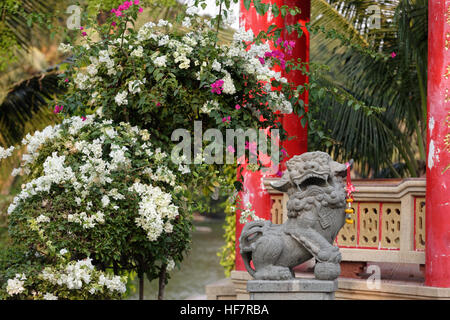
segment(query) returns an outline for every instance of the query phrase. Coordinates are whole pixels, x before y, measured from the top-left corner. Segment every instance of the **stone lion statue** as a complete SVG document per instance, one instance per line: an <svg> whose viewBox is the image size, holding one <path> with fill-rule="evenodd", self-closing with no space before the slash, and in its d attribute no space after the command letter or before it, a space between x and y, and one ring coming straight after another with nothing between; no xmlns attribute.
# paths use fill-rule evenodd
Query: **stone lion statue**
<svg viewBox="0 0 450 320"><path fill-rule="evenodd" d="M314 257L316 261L314 272L316 278L323 280L333 280L339 277L341 256L339 248L333 245L334 240L345 222L345 208L346 200L345 178L348 166L333 161L327 153L321 152L309 152L301 155L295 156L286 163L287 169L279 180L271 183L272 187L280 191L288 193L289 199L287 203L288 220L281 225L273 224L269 221L255 221L247 223L244 227L240 237L240 249L247 271L256 279L286 280L294 277L293 268L298 265ZM254 269L250 266L252 260Z"/></svg>

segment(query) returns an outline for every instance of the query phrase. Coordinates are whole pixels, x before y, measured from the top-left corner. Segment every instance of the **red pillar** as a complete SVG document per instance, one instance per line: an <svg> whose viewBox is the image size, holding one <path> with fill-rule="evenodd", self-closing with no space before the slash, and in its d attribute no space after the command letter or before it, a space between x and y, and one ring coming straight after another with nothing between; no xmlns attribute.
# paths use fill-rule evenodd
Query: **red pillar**
<svg viewBox="0 0 450 320"><path fill-rule="evenodd" d="M425 285L439 287L450 287L450 97L450 47L450 1L429 0L428 49L428 97L427 162L426 213L426 258Z"/></svg>
<svg viewBox="0 0 450 320"><path fill-rule="evenodd" d="M263 178L271 173L254 172L246 171L244 167L243 174L244 178L243 191L239 193L241 202L236 211L236 270L245 270L244 265L239 250L239 237L242 231L243 225L239 222L241 209L245 209L243 205L250 202L257 216L267 220L271 220L271 199L269 194L263 184ZM284 142L282 145L290 157L307 151L307 129L301 126L298 116L292 114L290 115L282 115L281 121L289 136L295 137L293 140ZM241 0L240 11L240 25L245 27L247 31L250 27L256 36L261 30L266 30L271 24L275 24L279 27L283 27L285 23L281 15L275 18L269 12L264 17L257 14L252 3L248 11L244 8L243 0ZM296 44L292 54L292 58L300 58L304 61L309 61L309 35L305 35L298 39L297 35L293 33L289 36L286 31L282 36L283 40L295 40ZM283 5L295 5L302 9L302 14L294 18L305 22L309 21L310 9L310 0L272 0L271 3L276 3L280 7ZM293 81L296 85L305 83L308 80L299 72L293 72L287 75L288 81ZM293 24L294 17L285 19L287 23ZM307 103L307 92L303 98ZM285 169L283 165L281 169Z"/></svg>

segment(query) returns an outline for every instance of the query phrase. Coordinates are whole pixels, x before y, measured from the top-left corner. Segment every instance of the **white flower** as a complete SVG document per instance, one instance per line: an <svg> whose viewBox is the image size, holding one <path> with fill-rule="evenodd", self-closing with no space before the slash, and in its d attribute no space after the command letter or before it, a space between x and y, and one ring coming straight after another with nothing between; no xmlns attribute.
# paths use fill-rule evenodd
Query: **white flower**
<svg viewBox="0 0 450 320"><path fill-rule="evenodd" d="M7 287L6 289L8 294L12 296L13 295L19 294L23 292L26 289L22 286L24 285L24 280L26 280L26 279L25 275L16 274L15 278L13 279L8 279L7 283Z"/></svg>
<svg viewBox="0 0 450 320"><path fill-rule="evenodd" d="M0 160L4 158L10 157L15 148L13 147L15 146L12 146L7 149L5 149L0 146Z"/></svg>
<svg viewBox="0 0 450 320"><path fill-rule="evenodd" d="M107 207L109 205L110 201L108 196L106 195L104 195L101 200L102 204L103 207Z"/></svg>
<svg viewBox="0 0 450 320"><path fill-rule="evenodd" d="M130 81L128 84L128 86L129 92L133 94L140 93L141 91L140 85L142 85L146 82L145 79L143 81L139 80Z"/></svg>
<svg viewBox="0 0 450 320"><path fill-rule="evenodd" d="M166 67L167 57L167 56L163 55L165 56L162 56L155 58L153 62L154 62L154 64L158 67Z"/></svg>
<svg viewBox="0 0 450 320"><path fill-rule="evenodd" d="M183 174L189 173L191 172L189 166L185 165L181 165L180 163L178 170Z"/></svg>
<svg viewBox="0 0 450 320"><path fill-rule="evenodd" d="M64 53L70 52L73 48L70 44L68 44L60 43L59 48L58 46L58 50Z"/></svg>
<svg viewBox="0 0 450 320"><path fill-rule="evenodd" d="M120 106L121 105L128 105L128 100L126 99L128 94L127 91L123 91L121 92L120 92L115 96L115 100L116 104Z"/></svg>
<svg viewBox="0 0 450 320"><path fill-rule="evenodd" d="M188 8L187 7L186 14L190 16L196 15L198 14L198 10L200 9L196 8L198 7L192 6Z"/></svg>
<svg viewBox="0 0 450 320"><path fill-rule="evenodd" d="M90 76L95 76L98 72L97 66L93 64L91 64L87 67L87 71Z"/></svg>
<svg viewBox="0 0 450 320"><path fill-rule="evenodd" d="M58 300L58 297L50 293L46 293L43 295L43 299L46 300Z"/></svg>
<svg viewBox="0 0 450 320"><path fill-rule="evenodd" d="M173 270L175 266L175 263L173 259L169 259L167 263L166 271L167 270L169 272Z"/></svg>
<svg viewBox="0 0 450 320"><path fill-rule="evenodd" d="M50 218L42 214L40 215L36 218L36 221L37 223L50 222Z"/></svg>
<svg viewBox="0 0 450 320"><path fill-rule="evenodd" d="M168 27L172 26L171 25L168 21L161 19L160 19L157 24L158 27L170 26Z"/></svg>
<svg viewBox="0 0 450 320"><path fill-rule="evenodd" d="M244 27L241 27L235 32L233 36L233 40L236 42L242 42L240 41L248 42L252 42L254 37L254 35L252 29L250 28L246 31Z"/></svg>
<svg viewBox="0 0 450 320"><path fill-rule="evenodd" d="M61 254L59 255L64 255L69 252L68 251L68 250L64 248L65 249L61 249L59 253Z"/></svg>
<svg viewBox="0 0 450 320"><path fill-rule="evenodd" d="M89 80L89 77L86 75L80 72L78 73L77 73L75 77L74 82L79 89L82 90L86 89L88 88L88 84L85 83Z"/></svg>
<svg viewBox="0 0 450 320"><path fill-rule="evenodd" d="M182 26L186 28L190 28L191 26L191 19L189 17L185 17L183 21L182 22Z"/></svg>
<svg viewBox="0 0 450 320"><path fill-rule="evenodd" d="M223 79L224 83L223 84L223 93L228 94L234 94L236 91L233 81L230 74L228 73L227 72L225 76Z"/></svg>
<svg viewBox="0 0 450 320"><path fill-rule="evenodd" d="M169 37L168 35L164 35L158 42L158 46L164 46L169 43Z"/></svg>
<svg viewBox="0 0 450 320"><path fill-rule="evenodd" d="M143 48L144 47L140 46L139 47L131 52L131 56L138 57L142 57L143 55Z"/></svg>
<svg viewBox="0 0 450 320"><path fill-rule="evenodd" d="M221 68L221 64L215 59L212 64L212 69L218 72L220 72L222 67Z"/></svg>

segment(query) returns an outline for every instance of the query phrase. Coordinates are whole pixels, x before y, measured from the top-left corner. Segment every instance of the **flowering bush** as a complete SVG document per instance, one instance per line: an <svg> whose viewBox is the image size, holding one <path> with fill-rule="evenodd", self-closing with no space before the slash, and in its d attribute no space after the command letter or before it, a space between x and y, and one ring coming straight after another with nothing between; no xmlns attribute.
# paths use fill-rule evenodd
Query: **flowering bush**
<svg viewBox="0 0 450 320"><path fill-rule="evenodd" d="M66 285L68 289L83 289L81 295L85 297L90 294L95 298L100 293L123 294L124 288L117 277L111 278L94 270L95 265L100 270L110 269L116 275L122 275L131 270L155 279L162 268L171 268L182 259L183 252L189 246L191 222L186 210L179 210L184 190L183 179L184 165L175 166L161 150L152 145L149 132L125 123L115 124L96 115L88 115L84 120L79 117L66 118L60 125L51 126L26 137L22 143L27 146L27 153L23 155L21 166L12 174L28 174L31 180L22 186L22 190L14 199L8 209L10 234L13 241L29 249L32 256L43 257L46 267L37 278L56 286ZM6 291L13 297L17 294L30 294L20 281L26 281L15 277L8 280ZM61 265L54 265L60 255L71 261ZM107 288L119 288L113 293L101 289L103 284ZM71 270L79 270L82 275L71 276ZM95 278L97 282L84 281ZM47 292L56 295L56 290Z"/></svg>
<svg viewBox="0 0 450 320"><path fill-rule="evenodd" d="M64 106L62 113L84 116L101 106L106 117L118 122L125 121L149 130L155 138L165 142L162 147L169 151L171 147L169 137L176 128L193 128L193 120L201 120L204 130L210 128L227 129L276 127L280 129L280 138L284 139L285 135L277 118L277 112L290 113L299 96L280 72L273 71L274 65L279 65L280 70L286 68L286 59L295 43L291 41L278 42L277 47L287 49L286 55L278 49L272 50L268 43L253 44L255 38L251 30L241 29L235 33L233 42L228 45L218 44L217 34L208 21L196 16L191 7L187 11L187 16L180 18L183 26L194 31L182 32L167 21L160 19L158 23L148 22L137 30L132 27L140 7L127 0L123 5L111 10L113 16L102 26L87 23L83 30L81 42L77 45L61 44L60 49L73 55L73 62L62 76L62 82L69 87L69 93L56 103ZM91 39L98 36L102 39L95 42ZM271 91L274 86L280 91Z"/></svg>

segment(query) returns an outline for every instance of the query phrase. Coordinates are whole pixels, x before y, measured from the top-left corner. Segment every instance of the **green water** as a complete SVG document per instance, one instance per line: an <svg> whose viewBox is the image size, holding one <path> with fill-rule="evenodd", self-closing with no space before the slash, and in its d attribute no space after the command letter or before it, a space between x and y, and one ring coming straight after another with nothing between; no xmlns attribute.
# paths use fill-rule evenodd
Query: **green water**
<svg viewBox="0 0 450 320"><path fill-rule="evenodd" d="M179 269L175 268L171 273L171 277L165 289L165 300L194 298L200 295L205 295L205 285L212 283L225 277L223 269L219 263L220 259L216 254L224 244L223 235L223 220L216 221L212 220L205 222L199 222L194 225L198 228L193 232L192 239L192 247ZM157 279L149 283L147 280L144 285L144 299L156 299L158 291L158 281ZM138 285L136 279L135 283L136 291L131 295L130 299L138 299Z"/></svg>

